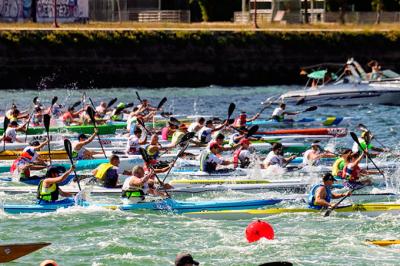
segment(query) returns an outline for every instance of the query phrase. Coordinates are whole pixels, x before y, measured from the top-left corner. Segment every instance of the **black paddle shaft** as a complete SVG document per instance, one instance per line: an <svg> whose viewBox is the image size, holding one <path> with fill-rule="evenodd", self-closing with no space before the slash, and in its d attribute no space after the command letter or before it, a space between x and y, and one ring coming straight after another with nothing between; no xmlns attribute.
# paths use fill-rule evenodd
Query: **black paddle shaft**
<svg viewBox="0 0 400 266"><path fill-rule="evenodd" d="M96 123L94 115L95 115L94 112L93 107L92 109L89 105L87 108L87 112L91 120L91 121L93 124L94 129L97 129ZM99 134L97 134L97 137L103 153L106 159L107 159L107 155L106 154L100 138Z"/></svg>
<svg viewBox="0 0 400 266"><path fill-rule="evenodd" d="M64 147L68 157L72 166L74 166L74 162L72 156L72 147L71 143L69 139L64 139ZM74 180L76 180L78 185L78 187L80 191L82 190L80 184L78 176L76 172L76 170L74 170L75 177Z"/></svg>
<svg viewBox="0 0 400 266"><path fill-rule="evenodd" d="M50 166L52 163L51 153L50 142L50 138L49 131L51 116L48 114L44 114L43 117L43 121L47 136L47 138L48 144L47 142L48 148L48 154L50 162Z"/></svg>

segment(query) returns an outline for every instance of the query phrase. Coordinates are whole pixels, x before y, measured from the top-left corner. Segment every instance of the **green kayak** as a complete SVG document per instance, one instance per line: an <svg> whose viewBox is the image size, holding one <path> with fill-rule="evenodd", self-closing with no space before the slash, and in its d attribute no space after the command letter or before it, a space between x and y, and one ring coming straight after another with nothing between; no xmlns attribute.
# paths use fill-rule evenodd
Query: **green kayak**
<svg viewBox="0 0 400 266"><path fill-rule="evenodd" d="M92 134L94 131L94 127L91 125L81 125L77 126L55 127L50 127L50 132L72 132L77 133ZM98 127L99 133L101 135L106 135L115 134L116 130L117 130L117 126L113 125L100 125L96 127ZM32 127L28 128L28 135L34 135L46 133L44 127ZM4 130L0 129L1 136L4 132Z"/></svg>

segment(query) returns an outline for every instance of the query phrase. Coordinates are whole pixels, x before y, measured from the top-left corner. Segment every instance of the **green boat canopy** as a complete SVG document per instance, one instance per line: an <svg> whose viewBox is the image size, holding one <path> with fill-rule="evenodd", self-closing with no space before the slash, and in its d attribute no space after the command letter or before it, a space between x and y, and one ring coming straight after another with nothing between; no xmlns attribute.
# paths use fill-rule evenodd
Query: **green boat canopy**
<svg viewBox="0 0 400 266"><path fill-rule="evenodd" d="M326 70L317 70L319 71L315 71L307 75L308 78L315 79L324 79L325 75L329 72ZM338 76L333 73L332 73L330 74L332 79L336 80Z"/></svg>

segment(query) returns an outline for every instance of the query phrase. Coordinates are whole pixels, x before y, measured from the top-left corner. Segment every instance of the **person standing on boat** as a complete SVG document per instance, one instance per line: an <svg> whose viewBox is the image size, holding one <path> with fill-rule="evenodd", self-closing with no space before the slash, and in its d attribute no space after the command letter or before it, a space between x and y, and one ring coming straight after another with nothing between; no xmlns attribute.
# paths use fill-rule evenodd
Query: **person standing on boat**
<svg viewBox="0 0 400 266"><path fill-rule="evenodd" d="M378 80L382 76L381 71L381 67L377 61L375 60L371 60L368 64L368 66L371 68L371 72L369 74L368 72L369 80L373 81Z"/></svg>
<svg viewBox="0 0 400 266"><path fill-rule="evenodd" d="M145 174L145 172L142 166L135 166L132 170L132 176L128 177L124 182L122 189L122 198L127 199L131 202L137 202L145 200L145 195L151 194L157 196L167 196L163 192L157 191L155 188L154 180L151 179L151 176L154 175L154 171L151 170Z"/></svg>
<svg viewBox="0 0 400 266"><path fill-rule="evenodd" d="M117 188L122 186L118 186L118 181L119 175L123 174L124 175L130 175L131 173L130 171L126 171L120 168L119 169L120 162L120 158L116 155L112 155L110 158L108 163L105 163L101 164L95 169L92 172L93 175L100 184L104 187L109 188Z"/></svg>
<svg viewBox="0 0 400 266"><path fill-rule="evenodd" d="M216 172L217 170L217 166L220 165L228 165L233 163L232 161L226 160L223 159L217 156L217 155L220 151L222 147L217 143L212 143L209 148L207 148L203 151L202 152L200 156L200 171L210 173Z"/></svg>
<svg viewBox="0 0 400 266"><path fill-rule="evenodd" d="M293 121L293 118L288 119L285 119L285 115L291 115L291 116L299 114L301 112L290 112L286 111L286 104L284 103L282 103L278 106L280 107L275 108L272 114L271 119L276 121L278 122L289 121Z"/></svg>
<svg viewBox="0 0 400 266"><path fill-rule="evenodd" d="M59 176L59 171L58 167L51 166L47 171L45 179L41 180L38 186L37 194L37 198L39 201L39 203L46 202L51 203L49 202L54 202L58 201L59 203L74 203L74 200L71 198L72 194L65 192L61 190L58 184L62 183L75 169L74 164L66 172ZM58 200L60 195L67 198L60 201Z"/></svg>
<svg viewBox="0 0 400 266"><path fill-rule="evenodd" d="M233 153L233 160L234 168L236 168L240 166L240 168L247 168L250 164L250 158L251 154L249 150L250 142L247 138L242 138L239 143L240 147Z"/></svg>
<svg viewBox="0 0 400 266"><path fill-rule="evenodd" d="M273 165L277 165L278 166L283 167L291 161L296 158L296 155L293 155L287 158L283 158L283 147L281 143L274 143L272 146L272 150L268 153L267 157L264 159L263 164L263 168L266 169Z"/></svg>
<svg viewBox="0 0 400 266"><path fill-rule="evenodd" d="M245 111L242 111L240 115L235 120L233 124L234 127L238 128L246 126L247 121L248 122L251 122L257 119L260 115L260 113L255 114L252 118L247 118L247 115Z"/></svg>
<svg viewBox="0 0 400 266"><path fill-rule="evenodd" d="M98 154L102 154L102 152L91 151L87 150L84 146L85 146L92 142L97 135L98 134L98 130L96 127L93 134L88 138L85 134L79 134L78 137L78 141L73 144L73 148L72 155L75 161L76 160L84 160L93 159L93 155Z"/></svg>
<svg viewBox="0 0 400 266"><path fill-rule="evenodd" d="M345 150L344 150L339 158L337 158L332 167L332 171L331 174L335 177L342 177L342 173L346 163L346 159L352 152L352 150L351 149L347 149Z"/></svg>
<svg viewBox="0 0 400 266"><path fill-rule="evenodd" d="M335 157L335 155L329 152L323 151L319 143L320 142L315 142L311 144L311 149L310 149L306 151L305 152L303 156L303 163L302 161L303 166L315 166L319 165L321 157L322 158L331 158Z"/></svg>
<svg viewBox="0 0 400 266"><path fill-rule="evenodd" d="M364 156L364 152L360 155L357 153L353 153L348 156L347 155L345 166L342 172L342 177L344 180L343 184L347 187L353 189L357 189L372 184L372 181L370 179L366 179L361 181L360 179L362 176L366 176L372 174L378 174L379 172L377 171L360 169L359 164Z"/></svg>
<svg viewBox="0 0 400 266"><path fill-rule="evenodd" d="M43 141L45 142L40 143L36 140L30 142L30 145L24 149L19 157L13 163L10 169L11 174L21 179L35 179L39 177L35 176L31 176L31 171L36 170L41 170L47 167L46 162L37 152L47 144L49 140Z"/></svg>
<svg viewBox="0 0 400 266"><path fill-rule="evenodd" d="M334 193L331 191L333 184L336 180L330 173L325 173L322 179L322 184L317 184L312 187L308 197L308 204L309 208L320 210L320 209L333 207L336 204L331 203L331 199L341 198L352 194L350 191L346 193Z"/></svg>
<svg viewBox="0 0 400 266"><path fill-rule="evenodd" d="M363 150L364 150L371 154L372 151L379 152L386 152L389 150L387 149L381 149L383 148L374 147L371 143L373 136L370 131L364 131L358 139L361 146ZM357 143L355 141L352 148L353 153L354 152L356 152L360 153L359 147Z"/></svg>

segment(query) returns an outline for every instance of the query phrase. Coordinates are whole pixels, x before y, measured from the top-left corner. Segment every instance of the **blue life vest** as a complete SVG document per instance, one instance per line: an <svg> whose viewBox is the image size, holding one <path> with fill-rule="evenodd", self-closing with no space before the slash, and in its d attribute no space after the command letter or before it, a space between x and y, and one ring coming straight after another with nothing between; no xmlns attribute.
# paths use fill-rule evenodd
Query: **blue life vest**
<svg viewBox="0 0 400 266"><path fill-rule="evenodd" d="M310 208L319 210L323 208L323 206L317 205L315 203L315 194L316 190L325 185L319 184L317 184L313 186L309 194L308 199L308 207ZM330 188L325 186L326 192L326 196L325 201L329 202L330 203L332 197L332 193Z"/></svg>

